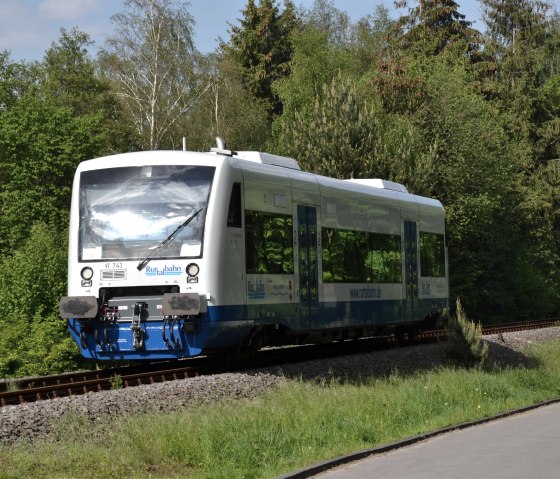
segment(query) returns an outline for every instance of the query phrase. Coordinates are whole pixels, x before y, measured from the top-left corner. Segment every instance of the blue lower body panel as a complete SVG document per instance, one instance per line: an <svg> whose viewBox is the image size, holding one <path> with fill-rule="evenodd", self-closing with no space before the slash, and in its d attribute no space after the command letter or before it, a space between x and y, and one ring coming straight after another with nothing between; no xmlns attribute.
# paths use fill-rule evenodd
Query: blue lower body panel
<svg viewBox="0 0 560 479"><path fill-rule="evenodd" d="M195 320L170 322L152 320L139 323L140 333L135 336L130 322L111 323L94 320L89 321L69 319L70 334L79 346L84 357L99 360L139 360L174 359L197 356L211 350L234 348L243 343L255 326L280 325L295 335L331 330L367 327L378 327L416 322L429 315L434 309L433 300L416 302L414 318L409 321L403 300L387 301L372 300L325 303L318 303L303 309L299 304L265 305L261 307L231 306L209 306L208 311Z"/></svg>
<svg viewBox="0 0 560 479"><path fill-rule="evenodd" d="M72 337L81 348L81 352L84 357L99 360L139 360L174 359L197 356L210 349L218 349L231 348L243 341L253 326L253 320L203 321L186 326L183 321L172 322L152 321L141 323L141 343L135 349L135 334L132 330L130 322L115 323L109 324L98 321L85 322L72 319L68 321Z"/></svg>

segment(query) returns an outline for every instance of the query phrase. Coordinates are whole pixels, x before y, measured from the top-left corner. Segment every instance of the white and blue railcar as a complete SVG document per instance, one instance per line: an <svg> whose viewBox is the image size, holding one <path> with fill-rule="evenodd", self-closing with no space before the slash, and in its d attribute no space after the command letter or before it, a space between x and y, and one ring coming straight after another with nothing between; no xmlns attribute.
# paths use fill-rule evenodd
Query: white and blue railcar
<svg viewBox="0 0 560 479"><path fill-rule="evenodd" d="M85 357L97 359L172 359L235 349L258 348L264 345L327 341L373 335L391 328L418 327L436 319L448 306L448 284L444 210L439 201L409 194L403 185L381 180L338 180L300 171L296 160L258 152L231 152L215 148L210 153L159 151L120 154L83 162L78 166L73 186L70 223L68 295L60 300L60 312Z"/></svg>

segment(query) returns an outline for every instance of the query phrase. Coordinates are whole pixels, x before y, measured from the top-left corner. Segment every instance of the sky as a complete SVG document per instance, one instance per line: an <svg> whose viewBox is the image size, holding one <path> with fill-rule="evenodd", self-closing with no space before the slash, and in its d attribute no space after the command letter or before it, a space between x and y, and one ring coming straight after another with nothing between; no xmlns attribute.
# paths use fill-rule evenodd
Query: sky
<svg viewBox="0 0 560 479"><path fill-rule="evenodd" d="M107 36L112 34L111 15L124 11L123 1L118 0L0 0L0 51L9 50L11 61L27 61L42 60L47 49L60 38L60 28L69 30L75 27L88 34L95 44L90 53L95 54L97 48L102 47ZM217 49L219 38L228 41L230 24L236 25L247 0L190 0L189 10L195 21L195 46L203 53L209 53ZM335 7L348 13L352 21L356 21L365 16L374 13L376 5L382 4L391 11L391 15L394 19L403 11L394 11L393 0L333 0ZM473 26L482 30L479 3L475 0L457 0L460 6L460 12L467 16L467 20L475 22ZM295 6L309 8L313 6L313 0L294 0ZM283 6L283 0L278 0L276 5ZM559 0L551 2L558 8Z"/></svg>

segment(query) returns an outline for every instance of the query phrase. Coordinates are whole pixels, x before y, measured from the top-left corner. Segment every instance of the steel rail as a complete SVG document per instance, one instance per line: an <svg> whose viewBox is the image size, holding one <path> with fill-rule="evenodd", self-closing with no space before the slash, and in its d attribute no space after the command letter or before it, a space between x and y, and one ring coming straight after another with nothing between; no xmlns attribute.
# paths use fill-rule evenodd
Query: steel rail
<svg viewBox="0 0 560 479"><path fill-rule="evenodd" d="M86 394L92 392L136 386L144 384L150 384L193 377L203 374L209 374L221 372L224 368L214 365L206 366L188 366L160 369L156 371L149 371L130 374L110 376L71 382L54 384L11 391L4 391L0 393L0 406L27 403L47 399Z"/></svg>

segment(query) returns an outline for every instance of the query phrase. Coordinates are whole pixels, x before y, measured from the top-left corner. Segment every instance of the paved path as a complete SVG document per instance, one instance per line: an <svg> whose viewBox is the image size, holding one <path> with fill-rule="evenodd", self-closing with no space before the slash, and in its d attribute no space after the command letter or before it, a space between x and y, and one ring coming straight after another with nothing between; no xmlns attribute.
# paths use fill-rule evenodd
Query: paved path
<svg viewBox="0 0 560 479"><path fill-rule="evenodd" d="M392 479L411 478L420 479L529 479L560 478L560 402L523 413L470 428L444 434L414 445L376 456L313 476L313 479L369 479L373 478Z"/></svg>

